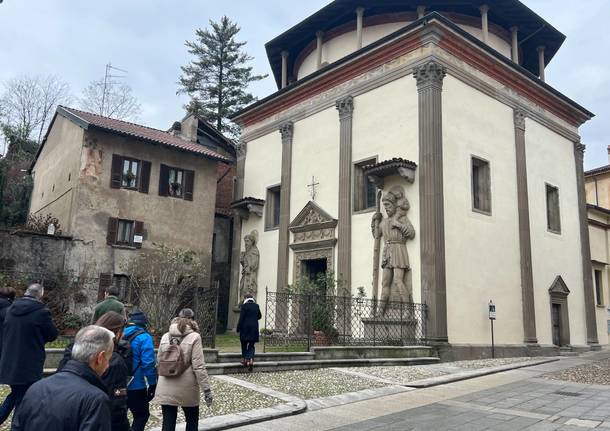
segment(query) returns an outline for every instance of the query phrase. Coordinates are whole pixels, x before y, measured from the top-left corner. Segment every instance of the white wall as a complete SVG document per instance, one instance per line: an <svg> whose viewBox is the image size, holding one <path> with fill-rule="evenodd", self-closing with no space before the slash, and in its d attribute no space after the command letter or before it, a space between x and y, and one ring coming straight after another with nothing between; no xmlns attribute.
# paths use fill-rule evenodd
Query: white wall
<svg viewBox="0 0 610 431"><path fill-rule="evenodd" d="M443 149L448 331L449 343L490 343L490 335L487 304L493 300L497 308L496 343L519 344L523 342L523 336L517 194L515 141L512 109L448 75L443 82ZM490 161L492 210L491 216L472 211L471 176L471 156L475 156Z"/></svg>
<svg viewBox="0 0 610 431"><path fill-rule="evenodd" d="M410 75L354 98L354 106L352 159L356 162L376 156L379 162L396 157L407 159L418 163L419 156L418 139L418 99L415 79ZM355 293L357 287L363 286L369 298L372 293L372 284L373 240L370 227L373 212L355 213L352 218L352 285ZM419 213L419 187L417 181L411 185L401 178L392 178L387 180L386 191L394 185L403 185L411 206L408 216L416 231L416 237L407 246L411 265L414 300L420 302L420 290Z"/></svg>
<svg viewBox="0 0 610 431"><path fill-rule="evenodd" d="M561 275L570 291L568 302L571 345L586 345L585 311L577 191L574 152L573 143L528 118L526 122L526 143L531 236L532 240L532 257L535 297L537 333L539 344L552 344L549 289L557 276ZM547 231L545 182L559 188L559 195L562 233L558 235Z"/></svg>

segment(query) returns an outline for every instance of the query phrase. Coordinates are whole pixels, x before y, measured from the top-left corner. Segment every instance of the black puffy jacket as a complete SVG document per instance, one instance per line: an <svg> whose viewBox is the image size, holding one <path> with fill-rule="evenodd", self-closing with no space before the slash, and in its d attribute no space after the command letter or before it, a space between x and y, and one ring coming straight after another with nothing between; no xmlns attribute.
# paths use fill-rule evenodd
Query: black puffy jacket
<svg viewBox="0 0 610 431"><path fill-rule="evenodd" d="M4 298L0 298L0 358L1 356L2 337L4 322L8 309L12 303L13 302L8 299Z"/></svg>
<svg viewBox="0 0 610 431"><path fill-rule="evenodd" d="M111 431L111 415L105 388L102 382L92 369L86 364L71 359L61 371L36 383L29 388L14 417L11 431Z"/></svg>

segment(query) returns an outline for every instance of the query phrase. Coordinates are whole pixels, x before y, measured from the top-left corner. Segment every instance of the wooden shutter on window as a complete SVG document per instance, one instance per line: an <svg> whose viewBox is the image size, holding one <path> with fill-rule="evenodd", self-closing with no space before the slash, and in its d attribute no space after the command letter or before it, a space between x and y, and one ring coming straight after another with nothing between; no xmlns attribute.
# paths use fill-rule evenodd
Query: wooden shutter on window
<svg viewBox="0 0 610 431"><path fill-rule="evenodd" d="M116 243L117 234L118 226L118 219L116 218L109 218L108 223L107 239L107 243L108 245L112 245Z"/></svg>
<svg viewBox="0 0 610 431"><path fill-rule="evenodd" d="M111 175L111 188L117 188L115 189L121 188L121 178L123 163L123 157L113 154L112 158Z"/></svg>
<svg viewBox="0 0 610 431"><path fill-rule="evenodd" d="M160 165L159 186L159 196L168 196L169 194L169 167L163 164Z"/></svg>
<svg viewBox="0 0 610 431"><path fill-rule="evenodd" d="M194 181L194 175L195 175L194 171L189 171L185 170L184 173L184 199L190 201L194 200L193 199Z"/></svg>
<svg viewBox="0 0 610 431"><path fill-rule="evenodd" d="M104 295L106 291L106 289L112 285L112 274L106 273L101 273L99 277L98 297L98 301L101 301L104 297Z"/></svg>
<svg viewBox="0 0 610 431"><path fill-rule="evenodd" d="M142 161L141 173L139 189L140 193L149 193L149 188L151 168L151 162L146 161Z"/></svg>
<svg viewBox="0 0 610 431"><path fill-rule="evenodd" d="M144 231L143 227L144 223L141 221L135 221L134 224L134 236L142 236L143 238L143 231ZM134 241L133 246L134 246L139 249L140 248L142 248L142 242L136 243Z"/></svg>

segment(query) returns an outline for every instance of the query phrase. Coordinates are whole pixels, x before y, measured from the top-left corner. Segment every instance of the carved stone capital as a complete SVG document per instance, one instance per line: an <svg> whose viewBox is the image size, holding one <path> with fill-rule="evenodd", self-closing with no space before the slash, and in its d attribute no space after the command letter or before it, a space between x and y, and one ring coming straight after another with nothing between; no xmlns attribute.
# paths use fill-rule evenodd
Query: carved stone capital
<svg viewBox="0 0 610 431"><path fill-rule="evenodd" d="M419 87L431 85L442 87L443 80L446 75L446 68L434 60L429 60L426 64L419 66L415 67L413 74L415 79L417 80L417 86Z"/></svg>
<svg viewBox="0 0 610 431"><path fill-rule="evenodd" d="M525 130L525 123L526 117L527 117L525 112L521 110L515 109L514 112L514 127L523 130Z"/></svg>
<svg viewBox="0 0 610 431"><path fill-rule="evenodd" d="M577 153L578 153L583 157L586 150L586 145L585 145L580 142L575 142L574 144L574 148Z"/></svg>
<svg viewBox="0 0 610 431"><path fill-rule="evenodd" d="M342 99L341 99L336 102L336 108L339 112L340 118L350 117L353 113L354 107L353 96L348 96Z"/></svg>
<svg viewBox="0 0 610 431"><path fill-rule="evenodd" d="M294 124L291 120L280 125L279 129L282 139L282 141L291 140L292 140L294 131Z"/></svg>
<svg viewBox="0 0 610 431"><path fill-rule="evenodd" d="M247 142L243 141L240 141L237 145L236 149L237 151L237 157L240 158L246 157L247 153Z"/></svg>

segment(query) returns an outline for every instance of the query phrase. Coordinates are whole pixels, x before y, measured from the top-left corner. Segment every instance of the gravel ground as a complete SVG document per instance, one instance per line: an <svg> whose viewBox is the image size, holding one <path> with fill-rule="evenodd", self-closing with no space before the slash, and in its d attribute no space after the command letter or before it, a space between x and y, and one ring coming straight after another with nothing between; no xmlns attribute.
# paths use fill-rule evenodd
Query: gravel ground
<svg viewBox="0 0 610 431"><path fill-rule="evenodd" d="M372 388L385 387L385 384L364 378L361 378L336 371L325 369L319 369L317 370L305 370L267 373L242 374L234 376L243 380L271 388L281 392L297 396L304 399L311 399L332 396Z"/></svg>
<svg viewBox="0 0 610 431"><path fill-rule="evenodd" d="M560 371L549 373L543 376L545 378L555 380L559 380L587 384L610 385L610 359L593 362L592 363L571 368Z"/></svg>
<svg viewBox="0 0 610 431"><path fill-rule="evenodd" d="M519 357L515 358L506 358L486 359L480 360L460 361L442 364L445 365L449 365L467 369L472 369L487 368L499 366L532 361L539 360L545 358L537 357Z"/></svg>
<svg viewBox="0 0 610 431"><path fill-rule="evenodd" d="M356 367L346 368L346 370L365 374L396 382L398 384L405 384L412 381L446 375L447 373L428 366L385 366L381 367Z"/></svg>

